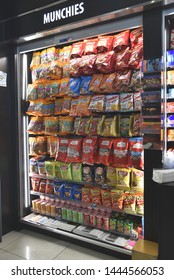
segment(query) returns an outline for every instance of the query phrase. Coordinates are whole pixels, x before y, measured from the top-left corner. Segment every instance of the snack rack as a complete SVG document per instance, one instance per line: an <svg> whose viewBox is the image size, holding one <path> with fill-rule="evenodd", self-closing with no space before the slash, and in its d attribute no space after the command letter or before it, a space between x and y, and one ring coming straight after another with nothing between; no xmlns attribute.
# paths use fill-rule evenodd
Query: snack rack
<svg viewBox="0 0 174 280"><path fill-rule="evenodd" d="M68 173L63 178L48 176L51 174L44 175L29 173L31 156L29 156L31 149L31 145L29 141L36 136L44 136L37 133L30 135L29 127L31 119L33 116L30 110L33 110L33 100L27 100L27 94L28 84L31 83L31 76L30 67L33 53L43 51L57 45L61 48L77 43L84 39L82 33L78 32L71 35L78 37L71 44L67 43L61 44L46 45L44 40L26 45L20 46L18 49L18 62L20 71L18 75L19 91L19 112L21 109L21 101L25 107L19 115L19 130L22 135L21 140L20 162L24 167L24 171L20 170L20 194L21 198L20 213L21 222L26 224L79 240L112 250L114 252L119 252L129 256L131 255L131 251L133 240L129 244L128 239L133 237L134 242L138 237L137 232L126 234L119 232L113 231L108 228L98 228L94 227L90 224L82 222L83 226L78 222L74 222L70 219L62 219L62 207L61 200L67 205L66 212L72 202L73 209L78 207L79 204L82 210L84 205L89 211L96 209L98 205L95 201L75 201L71 200L67 203L68 199L62 198L58 195L51 192L46 194L38 191L33 191L31 185L31 177L46 180L50 180L53 182L57 180L59 184L65 182L71 185L73 183L79 186L83 185L99 187L105 191L111 188L113 184L109 185L105 178L105 180L98 183L95 179L91 182L80 181L69 179L67 179ZM136 26L131 20L127 22L127 28L124 21L124 28L120 28L120 22L117 29L115 24L105 24L105 33L101 33L102 27L100 26L99 30L92 30L93 34L92 38L97 38L100 34L104 36L112 36L122 32L130 28L131 31L138 29L142 24L141 17L136 19ZM105 118L112 116L112 120L116 118L126 117L132 115L141 114L141 108L135 111L133 107L134 106L133 95L131 97L131 108L124 107L122 102L122 110L104 113L102 110L98 112L94 109L94 116L105 116ZM45 198L50 201L56 199L59 206L55 220L55 214L51 215L45 212L39 212L35 204L39 199L44 200ZM105 210L106 219L110 215L112 211L120 215L124 214L128 216L129 220L133 217L138 220L139 226L143 215L135 212L116 211L111 207L100 205L99 209ZM89 135L72 135L72 130L70 135L59 135L64 139L70 140L74 137L76 139L84 139ZM127 134L124 138L136 138L141 136L140 125L138 125L138 133L136 129L134 135ZM97 135L102 139L106 138L109 141L117 136L117 131L110 135ZM127 238L126 242L122 245L123 240L117 242L117 237L120 237L123 236ZM103 166L103 160L96 164ZM60 42L59 35L55 40L56 42ZM88 119L84 116L85 120L89 120L91 118L91 114ZM50 136L57 136L58 132L52 135ZM124 93L120 96L124 99ZM106 235L111 233L112 237ZM95 93L95 97L99 93ZM50 105L49 102L45 105ZM89 97L92 99L93 95ZM138 145L142 145L140 142Z"/></svg>

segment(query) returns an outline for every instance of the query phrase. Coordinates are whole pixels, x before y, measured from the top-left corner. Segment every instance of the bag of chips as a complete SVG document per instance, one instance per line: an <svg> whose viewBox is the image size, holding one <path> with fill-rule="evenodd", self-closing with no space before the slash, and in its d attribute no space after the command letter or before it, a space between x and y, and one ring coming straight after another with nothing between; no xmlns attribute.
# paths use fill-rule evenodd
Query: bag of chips
<svg viewBox="0 0 174 280"><path fill-rule="evenodd" d="M96 165L94 168L94 179L95 183L102 184L104 184L106 181L106 167L102 165Z"/></svg>
<svg viewBox="0 0 174 280"><path fill-rule="evenodd" d="M85 45L84 42L76 42L72 44L71 53L70 57L71 59L74 58L81 57L83 54Z"/></svg>
<svg viewBox="0 0 174 280"><path fill-rule="evenodd" d="M84 41L84 55L96 54L97 52L97 43L98 39L96 38L94 39L88 39Z"/></svg>
<svg viewBox="0 0 174 280"><path fill-rule="evenodd" d="M58 138L53 136L48 136L47 139L47 152L50 156L51 157L56 157L58 146Z"/></svg>
<svg viewBox="0 0 174 280"><path fill-rule="evenodd" d="M114 86L115 85L116 73L112 73L108 74L104 74L103 77L103 78L101 82L100 88L103 93L113 93L115 89Z"/></svg>
<svg viewBox="0 0 174 280"><path fill-rule="evenodd" d="M128 167L129 151L129 140L126 138L116 138L118 139L114 139L113 148L113 165L116 167Z"/></svg>
<svg viewBox="0 0 174 280"><path fill-rule="evenodd" d="M46 194L54 194L54 185L53 180L46 180L46 184L45 191Z"/></svg>
<svg viewBox="0 0 174 280"><path fill-rule="evenodd" d="M80 94L92 94L92 92L90 92L89 87L90 84L92 79L92 76L81 76L80 90Z"/></svg>
<svg viewBox="0 0 174 280"><path fill-rule="evenodd" d="M101 73L110 73L114 71L115 69L115 53L114 51L110 51L110 52L101 53L97 55L97 57L95 61L95 68Z"/></svg>
<svg viewBox="0 0 174 280"><path fill-rule="evenodd" d="M120 136L123 137L131 137L132 135L132 128L133 116L131 115L123 115L119 116L120 121L119 122L120 132Z"/></svg>
<svg viewBox="0 0 174 280"><path fill-rule="evenodd" d="M100 87L101 85L102 79L103 81L104 74L93 74L92 79L89 86L89 90L92 92L97 93L101 93L102 91Z"/></svg>
<svg viewBox="0 0 174 280"><path fill-rule="evenodd" d="M100 36L98 37L97 46L97 52L100 53L111 51L113 47L113 36Z"/></svg>
<svg viewBox="0 0 174 280"><path fill-rule="evenodd" d="M69 67L69 71L70 77L76 78L80 76L81 72L80 74L80 66L82 58L73 58L75 59L71 59L70 62Z"/></svg>
<svg viewBox="0 0 174 280"><path fill-rule="evenodd" d="M37 98L37 84L28 84L27 89L27 101L30 101L37 100L38 96Z"/></svg>
<svg viewBox="0 0 174 280"><path fill-rule="evenodd" d="M38 116L36 117L32 116L34 117L31 117L27 130L29 133L34 134L42 134L44 130L43 118Z"/></svg>
<svg viewBox="0 0 174 280"><path fill-rule="evenodd" d="M114 34L113 41L113 49L116 53L121 50L125 50L128 46L129 48L129 42L130 30L126 30L126 31L121 32L115 35Z"/></svg>
<svg viewBox="0 0 174 280"><path fill-rule="evenodd" d="M85 163L82 167L82 177L84 182L93 182L94 172L93 166L85 165Z"/></svg>
<svg viewBox="0 0 174 280"><path fill-rule="evenodd" d="M109 166L111 161L112 155L112 151L113 139L105 138L100 138L99 141L99 147L97 163L100 164L102 164L106 166Z"/></svg>
<svg viewBox="0 0 174 280"><path fill-rule="evenodd" d="M94 54L90 54L92 55L87 55L83 56L81 60L80 61L80 74L83 75L91 75L95 73L96 71L95 67L95 63L97 56Z"/></svg>
<svg viewBox="0 0 174 280"><path fill-rule="evenodd" d="M128 213L135 213L136 207L136 197L135 193L132 192L128 193L130 192L126 192L124 195L124 211Z"/></svg>
<svg viewBox="0 0 174 280"><path fill-rule="evenodd" d="M82 201L86 203L91 203L91 188L87 187L82 187Z"/></svg>
<svg viewBox="0 0 174 280"><path fill-rule="evenodd" d="M71 167L71 163L60 162L60 171L62 180L72 180Z"/></svg>
<svg viewBox="0 0 174 280"><path fill-rule="evenodd" d="M141 170L135 168L132 168L131 177L131 190L136 191L138 191L143 192L144 190L144 172L145 171Z"/></svg>
<svg viewBox="0 0 174 280"><path fill-rule="evenodd" d="M129 153L129 166L132 167L139 169L142 169L144 165L143 162L143 138L141 137L137 137L135 138L130 138L129 140L130 144Z"/></svg>
<svg viewBox="0 0 174 280"><path fill-rule="evenodd" d="M120 96L120 110L123 111L132 111L134 110L134 106L133 93L121 93Z"/></svg>
<svg viewBox="0 0 174 280"><path fill-rule="evenodd" d="M45 134L51 134L55 135L58 134L59 130L59 118L57 117L46 117L44 118L45 130Z"/></svg>
<svg viewBox="0 0 174 280"><path fill-rule="evenodd" d="M115 210L121 210L123 209L123 205L124 191L120 190L111 190L111 198L112 208Z"/></svg>
<svg viewBox="0 0 174 280"><path fill-rule="evenodd" d="M92 96L81 96L78 98L78 102L76 110L76 115L79 116L90 116L91 114L90 110L88 108L90 103L91 97Z"/></svg>
<svg viewBox="0 0 174 280"><path fill-rule="evenodd" d="M64 138L59 138L58 141L58 148L56 156L56 161L60 161L65 162L65 160L67 156L68 143L68 139Z"/></svg>
<svg viewBox="0 0 174 280"><path fill-rule="evenodd" d="M116 57L115 70L119 70L128 68L129 63L132 52L129 48L129 47L125 49L118 52L116 52Z"/></svg>
<svg viewBox="0 0 174 280"><path fill-rule="evenodd" d="M111 95L106 95L105 98L105 112L112 112L119 111L120 107L120 96L117 94L113 94Z"/></svg>
<svg viewBox="0 0 174 280"><path fill-rule="evenodd" d="M112 203L111 198L111 194L109 190L101 190L101 194L102 206L107 208L111 208Z"/></svg>
<svg viewBox="0 0 174 280"><path fill-rule="evenodd" d="M47 152L47 138L43 136L38 136L40 137L29 137L29 151L30 155L39 155L46 154Z"/></svg>
<svg viewBox="0 0 174 280"><path fill-rule="evenodd" d="M40 181L42 179L39 178L31 177L31 181L32 191L38 192L39 191L39 187Z"/></svg>
<svg viewBox="0 0 174 280"><path fill-rule="evenodd" d="M81 158L82 148L83 139L79 138L75 138L77 139L69 139L68 142L68 148L67 153L66 162L81 162Z"/></svg>
<svg viewBox="0 0 174 280"><path fill-rule="evenodd" d="M88 134L90 122L90 118L80 118L79 122L78 123L78 127L76 131L77 134L80 135L84 135Z"/></svg>
<svg viewBox="0 0 174 280"><path fill-rule="evenodd" d="M62 78L60 81L59 91L59 95L57 96L66 96L68 94L68 90L69 80L71 79L67 78Z"/></svg>
<svg viewBox="0 0 174 280"><path fill-rule="evenodd" d="M76 112L78 104L78 98L73 99L75 98L73 98L71 102L71 108L70 109L69 116L75 116L78 114Z"/></svg>
<svg viewBox="0 0 174 280"><path fill-rule="evenodd" d="M130 188L130 177L131 169L127 168L116 168L116 186L118 189L129 190Z"/></svg>
<svg viewBox="0 0 174 280"><path fill-rule="evenodd" d="M59 161L55 161L55 178L60 179L61 179L60 165L60 162Z"/></svg>
<svg viewBox="0 0 174 280"><path fill-rule="evenodd" d="M98 112L104 112L105 99L105 95L94 95L96 96L92 96L90 102L88 109L91 111Z"/></svg>
<svg viewBox="0 0 174 280"><path fill-rule="evenodd" d="M77 182L80 181L81 183L82 179L82 164L80 163L72 163L71 168L72 176L72 180L77 181Z"/></svg>
<svg viewBox="0 0 174 280"><path fill-rule="evenodd" d="M90 136L92 137L88 137L83 140L82 153L82 160L83 164L87 164L92 165L96 162L97 154L97 137L95 136Z"/></svg>
<svg viewBox="0 0 174 280"><path fill-rule="evenodd" d="M91 202L96 204L97 205L101 205L101 189L96 187L94 188L92 188L91 191Z"/></svg>
<svg viewBox="0 0 174 280"><path fill-rule="evenodd" d="M74 121L73 117L69 116L64 116L66 117L60 116L59 119L59 134L63 135L72 134L74 130Z"/></svg>
<svg viewBox="0 0 174 280"><path fill-rule="evenodd" d="M80 90L81 78L70 78L68 86L67 93L71 96L79 96Z"/></svg>
<svg viewBox="0 0 174 280"><path fill-rule="evenodd" d="M53 161L45 161L46 175L48 178L54 178L55 176L55 162Z"/></svg>
<svg viewBox="0 0 174 280"><path fill-rule="evenodd" d="M99 131L98 129L99 125L100 121L101 123L102 117L94 116L92 116L90 120L89 131L89 135L93 136L98 135Z"/></svg>

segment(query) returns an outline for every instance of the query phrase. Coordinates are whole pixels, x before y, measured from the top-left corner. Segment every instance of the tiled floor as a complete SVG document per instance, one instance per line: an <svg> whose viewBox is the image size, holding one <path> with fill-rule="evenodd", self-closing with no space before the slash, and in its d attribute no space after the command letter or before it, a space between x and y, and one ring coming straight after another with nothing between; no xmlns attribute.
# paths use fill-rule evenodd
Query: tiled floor
<svg viewBox="0 0 174 280"><path fill-rule="evenodd" d="M0 260L53 260L51 259L60 260L80 260L78 259L85 260L116 260L117 258L83 247L60 240L52 237L28 230L29 229L24 229L19 232L13 231L3 236L2 241L0 244Z"/></svg>

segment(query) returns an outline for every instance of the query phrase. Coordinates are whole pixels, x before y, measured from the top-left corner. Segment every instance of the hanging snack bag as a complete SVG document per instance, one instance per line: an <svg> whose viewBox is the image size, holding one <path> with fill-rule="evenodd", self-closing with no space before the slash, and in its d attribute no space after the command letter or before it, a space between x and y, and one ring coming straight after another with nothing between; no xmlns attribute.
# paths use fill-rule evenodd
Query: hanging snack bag
<svg viewBox="0 0 174 280"><path fill-rule="evenodd" d="M90 103L91 97L92 96L81 96L78 98L78 102L77 106L76 111L77 116L90 116L91 114L90 110L88 108Z"/></svg>
<svg viewBox="0 0 174 280"><path fill-rule="evenodd" d="M83 139L79 138L75 138L77 139L69 139L68 142L68 148L67 153L66 162L81 162L81 158L82 148Z"/></svg>
<svg viewBox="0 0 174 280"><path fill-rule="evenodd" d="M131 192L133 193L129 192L128 192L124 194L124 211L128 213L135 213L136 207L136 197L135 193Z"/></svg>
<svg viewBox="0 0 174 280"><path fill-rule="evenodd" d="M101 121L102 117L93 116L93 118L92 116L90 120L89 131L89 135L95 135L93 136L98 135L98 126Z"/></svg>
<svg viewBox="0 0 174 280"><path fill-rule="evenodd" d="M120 96L117 94L113 94L111 95L106 95L105 98L105 112L112 112L119 111L120 107Z"/></svg>
<svg viewBox="0 0 174 280"><path fill-rule="evenodd" d="M50 62L54 61L58 59L59 51L60 50L55 47L49 47L51 48L47 48L47 58L48 62Z"/></svg>
<svg viewBox="0 0 174 280"><path fill-rule="evenodd" d="M143 34L143 29L144 28L141 27L137 28L131 31L130 34L131 49L132 49L142 40Z"/></svg>
<svg viewBox="0 0 174 280"><path fill-rule="evenodd" d="M118 91L124 92L122 91L127 91L130 81L132 72L131 69L124 69L126 70L121 70L116 72L115 86L113 87L115 87L115 91L116 91L120 92Z"/></svg>
<svg viewBox="0 0 174 280"><path fill-rule="evenodd" d="M38 116L36 117L32 116L34 117L31 117L27 130L29 133L34 134L42 134L44 130L43 119L43 118Z"/></svg>
<svg viewBox="0 0 174 280"><path fill-rule="evenodd" d="M100 88L103 93L113 93L115 89L114 88L116 76L116 73L108 73L110 74L105 74L104 73L103 78L101 82Z"/></svg>
<svg viewBox="0 0 174 280"><path fill-rule="evenodd" d="M41 51L40 56L41 62L40 60L41 64L47 63L47 50L45 49Z"/></svg>
<svg viewBox="0 0 174 280"><path fill-rule="evenodd" d="M95 183L102 184L104 184L106 181L106 167L102 165L96 165L94 168L94 179Z"/></svg>
<svg viewBox="0 0 174 280"><path fill-rule="evenodd" d="M132 168L131 177L131 190L136 191L138 191L143 192L144 190L144 172L145 171L141 170L135 168Z"/></svg>
<svg viewBox="0 0 174 280"><path fill-rule="evenodd" d="M69 78L70 76L70 61L67 61L63 63L62 66L62 78Z"/></svg>
<svg viewBox="0 0 174 280"><path fill-rule="evenodd" d="M100 53L111 51L113 47L113 36L100 36L98 37L97 48L97 52Z"/></svg>
<svg viewBox="0 0 174 280"><path fill-rule="evenodd" d="M115 70L119 70L127 68L129 64L129 62L132 52L129 48L129 47L121 51L117 52L116 53L116 57Z"/></svg>
<svg viewBox="0 0 174 280"><path fill-rule="evenodd" d="M144 197L143 193L139 192L137 192L136 195L136 213L140 215L143 215L144 213Z"/></svg>
<svg viewBox="0 0 174 280"><path fill-rule="evenodd" d="M46 154L47 150L47 141L46 137L40 136L38 137L29 137L29 151L30 155L39 155Z"/></svg>
<svg viewBox="0 0 174 280"><path fill-rule="evenodd" d="M88 109L91 111L96 112L104 112L105 100L105 95L94 95L96 96L92 96Z"/></svg>
<svg viewBox="0 0 174 280"><path fill-rule="evenodd" d="M116 168L116 186L118 189L129 190L130 188L130 177L131 169L127 168Z"/></svg>
<svg viewBox="0 0 174 280"><path fill-rule="evenodd" d="M27 99L25 100L30 101L37 100L37 84L28 84L27 89Z"/></svg>
<svg viewBox="0 0 174 280"><path fill-rule="evenodd" d="M41 104L41 110L40 114L43 116L50 116L54 114L54 102L50 100L43 100Z"/></svg>
<svg viewBox="0 0 174 280"><path fill-rule="evenodd" d="M78 114L76 113L78 102L78 98L74 99L74 97L71 101L71 106L69 114L69 116L75 116Z"/></svg>
<svg viewBox="0 0 174 280"><path fill-rule="evenodd" d="M59 161L55 161L55 178L60 179L61 179L60 165L60 162Z"/></svg>
<svg viewBox="0 0 174 280"><path fill-rule="evenodd" d="M79 124L81 118L79 117L77 118L75 118L74 121L74 133L77 134L77 132Z"/></svg>
<svg viewBox="0 0 174 280"><path fill-rule="evenodd" d="M133 94L134 102L134 110L137 111L141 111L142 107L141 92L136 92Z"/></svg>
<svg viewBox="0 0 174 280"><path fill-rule="evenodd" d="M92 137L88 137L83 140L82 155L82 160L83 164L87 164L92 165L96 162L97 154L97 137L95 136L90 136Z"/></svg>
<svg viewBox="0 0 174 280"><path fill-rule="evenodd" d="M132 74L129 86L129 90L132 91L142 91L143 89L143 72L139 70L135 69L132 72Z"/></svg>
<svg viewBox="0 0 174 280"><path fill-rule="evenodd" d="M76 134L80 135L84 135L88 134L90 122L90 118L80 118L79 122L78 123L78 127L76 131Z"/></svg>
<svg viewBox="0 0 174 280"><path fill-rule="evenodd" d="M61 80L52 80L54 81L50 81L50 88L51 86L50 93L50 97L54 97L59 96L59 91Z"/></svg>
<svg viewBox="0 0 174 280"><path fill-rule="evenodd" d="M59 98L55 100L54 103L54 115L58 115L62 114L62 107L64 100L63 98Z"/></svg>
<svg viewBox="0 0 174 280"><path fill-rule="evenodd" d="M123 111L133 111L134 107L133 97L133 93L121 93L120 96L120 110Z"/></svg>
<svg viewBox="0 0 174 280"><path fill-rule="evenodd" d="M121 32L115 35L114 34L113 41L113 50L117 53L118 51L125 50L128 46L129 48L129 42L130 30L126 30L126 31Z"/></svg>
<svg viewBox="0 0 174 280"><path fill-rule="evenodd" d="M73 199L73 190L72 185L68 184L65 184L64 187L64 197L67 199Z"/></svg>
<svg viewBox="0 0 174 280"><path fill-rule="evenodd" d="M72 180L74 181L78 181L76 182L80 181L81 183L82 179L82 164L80 163L72 163L71 168L72 176Z"/></svg>
<svg viewBox="0 0 174 280"><path fill-rule="evenodd" d="M81 201L82 199L82 186L80 185L73 185L73 199L78 200L76 201Z"/></svg>
<svg viewBox="0 0 174 280"><path fill-rule="evenodd" d="M129 61L129 67L131 67L135 69L140 69L141 65L141 61L143 60L143 44L141 43L137 45L136 46L132 51Z"/></svg>
<svg viewBox="0 0 174 280"><path fill-rule="evenodd" d="M31 101L29 102L29 106L26 112L27 116L28 115L40 116L41 103L42 102L37 100L35 101Z"/></svg>
<svg viewBox="0 0 174 280"><path fill-rule="evenodd" d="M45 193L48 194L54 194L54 184L53 180L46 180L46 184Z"/></svg>
<svg viewBox="0 0 174 280"><path fill-rule="evenodd" d="M107 208L111 208L112 203L111 198L111 194L109 190L101 190L101 194L102 206Z"/></svg>
<svg viewBox="0 0 174 280"><path fill-rule="evenodd" d="M56 157L58 146L58 138L53 136L48 136L47 139L47 152L50 156L51 157Z"/></svg>
<svg viewBox="0 0 174 280"><path fill-rule="evenodd" d="M94 166L84 165L82 167L82 177L84 182L93 182L93 176L94 178L93 174L93 170L94 172L93 167Z"/></svg>
<svg viewBox="0 0 174 280"><path fill-rule="evenodd" d="M91 188L87 187L82 187L82 201L86 203L91 203Z"/></svg>
<svg viewBox="0 0 174 280"><path fill-rule="evenodd" d="M64 198L64 184L61 183L55 180L53 181L54 187L54 194L59 197L62 198Z"/></svg>
<svg viewBox="0 0 174 280"><path fill-rule="evenodd" d="M30 65L30 69L31 69L36 66L39 66L41 61L40 58L40 52L33 52L32 57L32 59Z"/></svg>
<svg viewBox="0 0 174 280"><path fill-rule="evenodd" d="M129 151L129 140L126 138L116 138L118 139L114 139L113 148L113 165L116 167L128 167Z"/></svg>
<svg viewBox="0 0 174 280"><path fill-rule="evenodd" d="M95 73L96 71L95 67L95 63L97 56L93 54L89 55L86 55L81 58L80 63L80 74L83 75L91 75Z"/></svg>
<svg viewBox="0 0 174 280"><path fill-rule="evenodd" d="M59 55L58 59L60 64L62 64L68 61L69 61L71 53L72 46L70 45L68 46L66 46L59 50Z"/></svg>
<svg viewBox="0 0 174 280"><path fill-rule="evenodd" d="M46 176L46 170L45 165L45 161L40 160L39 162L38 160L38 171L39 175L44 176Z"/></svg>
<svg viewBox="0 0 174 280"><path fill-rule="evenodd" d="M106 171L106 181L107 185L115 187L116 183L116 171L115 167L111 166L107 166Z"/></svg>
<svg viewBox="0 0 174 280"><path fill-rule="evenodd" d="M52 61L50 64L48 77L51 79L53 79L58 80L62 78L62 68L58 60L54 60L56 61Z"/></svg>
<svg viewBox="0 0 174 280"><path fill-rule="evenodd" d="M54 134L52 135L58 134L59 130L59 118L57 117L46 117L44 118L45 130L45 134Z"/></svg>
<svg viewBox="0 0 174 280"><path fill-rule="evenodd" d="M80 90L80 88L81 78L70 78L68 86L67 93L71 96L79 96Z"/></svg>
<svg viewBox="0 0 174 280"><path fill-rule="evenodd" d="M110 52L101 53L97 55L97 57L95 61L95 68L101 73L110 73L114 71L115 69L115 53L114 51L110 51Z"/></svg>
<svg viewBox="0 0 174 280"><path fill-rule="evenodd" d="M38 166L37 161L38 157L32 157L31 159L30 157L29 164L29 172L33 174L38 174Z"/></svg>
<svg viewBox="0 0 174 280"><path fill-rule="evenodd" d="M39 187L40 181L42 179L39 178L31 177L31 181L32 191L38 192L39 191Z"/></svg>
<svg viewBox="0 0 174 280"><path fill-rule="evenodd" d="M45 193L46 185L46 180L45 179L41 179L40 181L39 188L39 192L41 193Z"/></svg>
<svg viewBox="0 0 174 280"><path fill-rule="evenodd" d="M53 161L45 161L46 175L46 176L50 178L54 178L55 176L55 162Z"/></svg>
<svg viewBox="0 0 174 280"><path fill-rule="evenodd" d="M99 147L97 163L100 164L102 164L106 166L109 166L111 161L112 155L112 151L113 139L105 138L100 138L99 141Z"/></svg>
<svg viewBox="0 0 174 280"><path fill-rule="evenodd" d="M124 191L120 190L111 190L111 198L112 208L115 210L121 210L123 209L123 205Z"/></svg>
<svg viewBox="0 0 174 280"><path fill-rule="evenodd" d="M96 204L97 205L101 205L101 189L96 187L95 187L91 189L91 202Z"/></svg>
<svg viewBox="0 0 174 280"><path fill-rule="evenodd" d="M59 119L59 134L61 135L65 135L73 133L74 129L74 121L73 117L69 116L64 116L66 117L60 116Z"/></svg>
<svg viewBox="0 0 174 280"><path fill-rule="evenodd" d="M123 137L131 137L132 135L132 128L133 116L131 115L121 115L120 118L120 123L119 121L120 125L119 124L120 128L120 136Z"/></svg>
<svg viewBox="0 0 174 280"><path fill-rule="evenodd" d="M141 114L134 114L133 117L132 131L132 135L135 136L140 136L142 133L142 118Z"/></svg>
<svg viewBox="0 0 174 280"><path fill-rule="evenodd" d="M71 167L71 163L60 162L60 168L61 178L64 180L72 180Z"/></svg>
<svg viewBox="0 0 174 280"><path fill-rule="evenodd" d="M58 148L56 156L56 161L61 161L65 162L65 160L67 156L68 143L68 139L64 138L59 138L58 141Z"/></svg>
<svg viewBox="0 0 174 280"><path fill-rule="evenodd" d="M61 114L69 114L71 106L71 99L72 101L71 97L64 97L62 105L62 109Z"/></svg>
<svg viewBox="0 0 174 280"><path fill-rule="evenodd" d="M92 79L89 86L89 90L92 92L97 93L101 93L102 91L100 87L101 85L102 79L103 81L104 74L94 74L92 77Z"/></svg>
<svg viewBox="0 0 174 280"><path fill-rule="evenodd" d="M106 137L111 136L117 136L117 117L116 115L113 117L105 117L104 115L104 119L103 121L101 135Z"/></svg>
<svg viewBox="0 0 174 280"><path fill-rule="evenodd" d="M63 96L67 95L68 92L69 78L62 78L60 81L59 92L59 96Z"/></svg>
<svg viewBox="0 0 174 280"><path fill-rule="evenodd" d="M132 167L139 169L142 169L144 165L143 162L143 138L139 137L135 138L133 138L129 139L130 143L129 156L129 166Z"/></svg>
<svg viewBox="0 0 174 280"><path fill-rule="evenodd" d="M80 76L81 72L80 74L80 67L82 58L73 58L75 59L71 59L69 65L69 71L70 77L76 78Z"/></svg>
<svg viewBox="0 0 174 280"><path fill-rule="evenodd" d="M80 93L81 95L86 94L92 94L92 92L90 92L89 87L90 84L92 79L92 76L81 76L80 91Z"/></svg>
<svg viewBox="0 0 174 280"><path fill-rule="evenodd" d="M89 55L98 53L97 52L97 43L98 39L96 38L94 39L89 39L84 41L84 55Z"/></svg>
<svg viewBox="0 0 174 280"><path fill-rule="evenodd" d="M84 42L75 42L77 43L73 43L72 45L70 58L72 59L73 58L81 57L83 55L84 49Z"/></svg>

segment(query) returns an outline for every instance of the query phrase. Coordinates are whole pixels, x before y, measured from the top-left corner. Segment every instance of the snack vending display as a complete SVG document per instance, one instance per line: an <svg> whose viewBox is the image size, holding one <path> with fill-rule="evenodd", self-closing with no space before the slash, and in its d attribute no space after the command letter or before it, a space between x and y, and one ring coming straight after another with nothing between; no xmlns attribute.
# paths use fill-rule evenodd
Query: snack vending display
<svg viewBox="0 0 174 280"><path fill-rule="evenodd" d="M143 238L142 229L142 220L144 212L144 173L142 119L142 104L141 97L143 89L142 79L143 41L143 30L142 25L106 34L99 34L95 37L76 40L75 42L40 48L21 53L22 71L23 76L22 85L22 98L26 108L21 118L21 124L24 137L22 141L24 163L23 186L21 192L25 198L25 202L21 207L21 221L25 223L93 244L129 255L137 239Z"/></svg>

